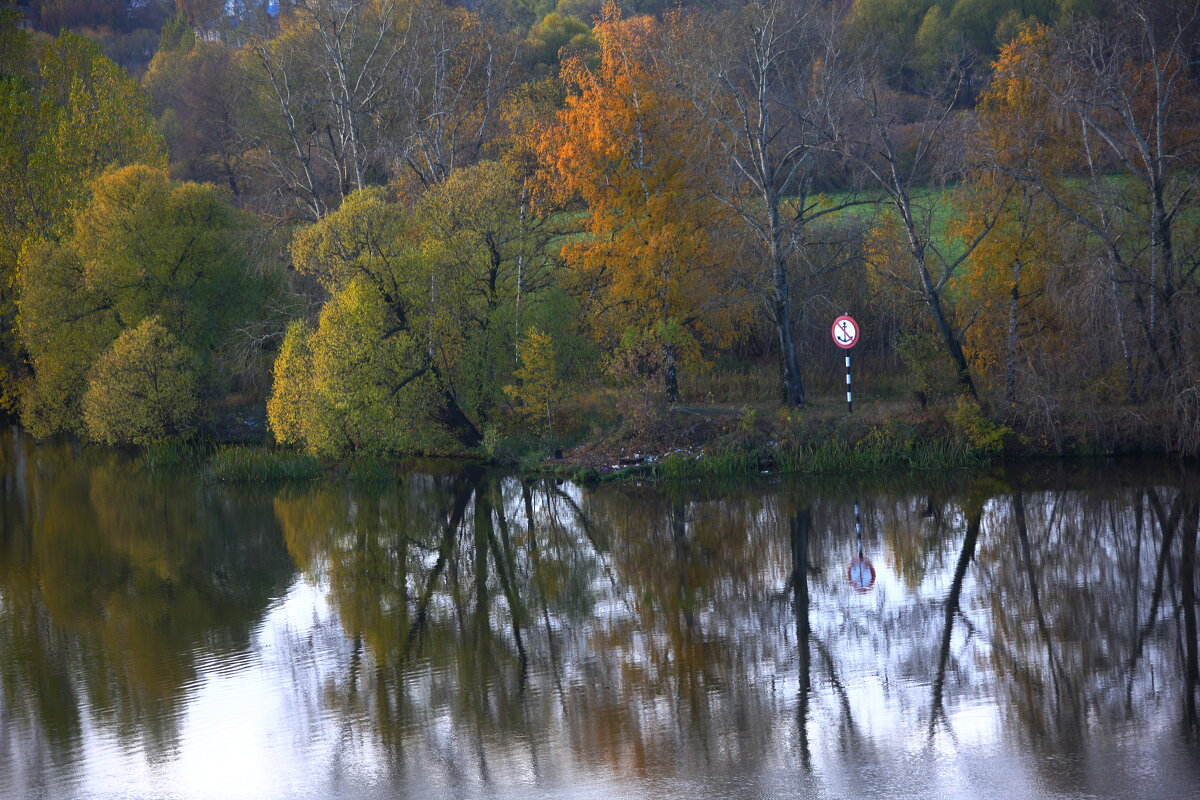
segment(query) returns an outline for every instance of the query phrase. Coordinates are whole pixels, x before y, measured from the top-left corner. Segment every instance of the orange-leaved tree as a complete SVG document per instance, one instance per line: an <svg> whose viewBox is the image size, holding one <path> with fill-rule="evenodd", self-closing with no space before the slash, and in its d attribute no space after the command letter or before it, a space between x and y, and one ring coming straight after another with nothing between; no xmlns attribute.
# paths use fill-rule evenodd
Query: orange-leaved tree
<svg viewBox="0 0 1200 800"><path fill-rule="evenodd" d="M1017 399L1019 354L1024 351L1026 363L1033 363L1030 332L1037 330L1042 341L1059 340L1058 323L1043 297L1050 266L1064 263L1068 244L1061 234L1066 221L1038 186L1046 182L1061 183L1070 132L1062 130L1051 107L1051 97L1046 85L1049 31L1041 25L1024 28L1000 53L995 64L993 82L980 98L978 109L980 159L959 199L962 212L949 231L970 242L990 222L979 209L999 208L990 235L977 244L953 284L962 304L972 312L972 323L965 333L965 348L977 374L994 380L1003 374L1003 398L1009 405ZM1014 187L1010 177L1021 178Z"/></svg>
<svg viewBox="0 0 1200 800"><path fill-rule="evenodd" d="M655 59L662 24L650 17L623 18L614 1L608 1L594 28L600 44L599 65L593 68L580 56L567 57L560 73L570 92L553 122L534 133L534 147L543 166L544 184L558 201L580 196L587 208L584 233L564 245L563 254L585 306L586 322L596 336L613 342L629 328L660 340L664 350L666 392L677 396L676 368L679 360L698 357L701 342L728 340L736 329L735 321L748 309L736 288L730 239L721 235L728 215L705 189L702 172L704 159L689 126L688 107Z"/></svg>

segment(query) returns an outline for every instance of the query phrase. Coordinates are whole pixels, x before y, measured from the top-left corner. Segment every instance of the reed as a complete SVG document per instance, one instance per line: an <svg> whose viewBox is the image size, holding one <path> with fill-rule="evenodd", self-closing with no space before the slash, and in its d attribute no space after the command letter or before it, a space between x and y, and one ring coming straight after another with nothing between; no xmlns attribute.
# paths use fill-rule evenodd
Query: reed
<svg viewBox="0 0 1200 800"><path fill-rule="evenodd" d="M320 462L313 456L301 452L246 446L219 447L208 460L208 471L213 479L222 482L259 482L308 480L322 476L324 471Z"/></svg>
<svg viewBox="0 0 1200 800"><path fill-rule="evenodd" d="M141 468L153 473L159 473L198 467L204 463L211 449L199 443L171 440L150 445L144 448L138 457L137 462Z"/></svg>

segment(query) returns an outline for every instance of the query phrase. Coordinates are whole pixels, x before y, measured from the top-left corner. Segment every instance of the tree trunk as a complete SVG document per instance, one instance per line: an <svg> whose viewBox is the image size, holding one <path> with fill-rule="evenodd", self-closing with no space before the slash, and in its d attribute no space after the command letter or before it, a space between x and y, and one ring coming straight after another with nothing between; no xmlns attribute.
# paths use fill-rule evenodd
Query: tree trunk
<svg viewBox="0 0 1200 800"><path fill-rule="evenodd" d="M791 316L791 295L782 243L782 233L777 204L768 197L768 226L770 233L769 256L771 260L774 283L773 312L778 337L782 401L787 406L802 406L806 401L803 380L800 373Z"/></svg>
<svg viewBox="0 0 1200 800"><path fill-rule="evenodd" d="M664 373L664 377L665 389L667 397L670 402L677 402L679 398L678 376L676 351L674 345L666 344L663 349L664 362L665 366Z"/></svg>
<svg viewBox="0 0 1200 800"><path fill-rule="evenodd" d="M907 201L907 197L903 195L904 201L900 209L903 215L912 256L916 267L924 296L944 345L956 369L958 383L974 398L979 399L960 341L943 308L939 289L933 283L927 264L925 247L917 233Z"/></svg>
<svg viewBox="0 0 1200 800"><path fill-rule="evenodd" d="M1019 281L1022 262L1018 259L1013 262L1013 271L1008 324L1008 338L1006 350L1005 381L1005 404L1011 404L1015 402L1016 394L1016 358L1018 323L1019 297Z"/></svg>
<svg viewBox="0 0 1200 800"><path fill-rule="evenodd" d="M431 411L431 416L437 421L446 426L460 443L467 447L476 447L482 442L483 438L478 428L464 412L453 393L447 386L440 369L429 358L430 369L437 381L442 398L439 406Z"/></svg>

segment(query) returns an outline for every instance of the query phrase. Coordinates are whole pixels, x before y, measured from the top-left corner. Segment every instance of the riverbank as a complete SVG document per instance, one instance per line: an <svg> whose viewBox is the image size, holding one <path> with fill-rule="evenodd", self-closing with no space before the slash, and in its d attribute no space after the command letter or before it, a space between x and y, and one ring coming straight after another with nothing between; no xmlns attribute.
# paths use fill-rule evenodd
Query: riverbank
<svg viewBox="0 0 1200 800"><path fill-rule="evenodd" d="M583 482L689 479L787 473L813 474L866 473L885 471L978 469L998 461L1087 456L1185 454L1184 444L1195 432L1173 428L1167 410L1146 406L1085 411L1059 409L1039 417L1027 413L987 414L973 400L961 398L937 403L864 398L850 414L841 403L817 401L797 410L765 405L673 405L634 426L612 415L595 417L591 427L559 438L502 437L489 454L476 451L427 454L400 459L355 455L334 462L271 444L251 412L240 425L227 424L218 436L203 445L168 444L143 450L140 461L151 470L166 469L183 464L201 467L213 482L254 482L315 479L388 480L420 461L426 468L436 462L455 469L466 463L504 466L529 475L543 475Z"/></svg>
<svg viewBox="0 0 1200 800"><path fill-rule="evenodd" d="M1194 456L1197 425L1177 425L1178 409L1153 405L1034 409L1030 404L986 411L967 396L934 402L892 399L863 399L850 413L842 402L818 401L797 410L766 406L673 406L652 425L639 429L617 426L537 464L536 469L558 476L598 481L638 478L684 478L774 472L815 474L906 469L944 469L979 468L998 461L1127 455Z"/></svg>

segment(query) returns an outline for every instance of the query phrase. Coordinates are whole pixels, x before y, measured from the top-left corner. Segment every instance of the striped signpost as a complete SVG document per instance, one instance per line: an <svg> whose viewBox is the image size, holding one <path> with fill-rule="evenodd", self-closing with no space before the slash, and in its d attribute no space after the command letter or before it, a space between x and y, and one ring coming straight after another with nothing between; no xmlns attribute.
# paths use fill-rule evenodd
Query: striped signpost
<svg viewBox="0 0 1200 800"><path fill-rule="evenodd" d="M855 320L850 315L841 315L834 320L832 328L832 336L836 345L845 350L846 382L848 413L852 413L851 366L850 349L858 342L860 330Z"/></svg>
<svg viewBox="0 0 1200 800"><path fill-rule="evenodd" d="M862 541L862 529L859 505L856 500L854 507L854 515L856 536L858 548L858 555L851 560L847 573L849 581L855 590L860 593L865 593L871 590L876 580L876 571L869 559L864 556Z"/></svg>

